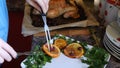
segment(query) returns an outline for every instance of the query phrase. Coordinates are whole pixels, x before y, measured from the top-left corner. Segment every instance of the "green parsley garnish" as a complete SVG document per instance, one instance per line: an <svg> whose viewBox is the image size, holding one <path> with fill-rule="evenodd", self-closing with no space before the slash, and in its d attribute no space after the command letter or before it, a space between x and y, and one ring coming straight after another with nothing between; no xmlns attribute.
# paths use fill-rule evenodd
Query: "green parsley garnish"
<svg viewBox="0 0 120 68"><path fill-rule="evenodd" d="M89 68L104 68L104 65L108 63L106 59L107 59L109 55L104 49L97 47L93 47L93 48L87 51L84 56L88 59L81 59L83 63L87 63L89 66Z"/></svg>
<svg viewBox="0 0 120 68"><path fill-rule="evenodd" d="M31 55L29 55L25 61L26 62L22 62L26 65L26 68L42 68L47 62L51 62L52 57L49 56L43 52L40 48L40 46L35 46L34 50L32 51Z"/></svg>

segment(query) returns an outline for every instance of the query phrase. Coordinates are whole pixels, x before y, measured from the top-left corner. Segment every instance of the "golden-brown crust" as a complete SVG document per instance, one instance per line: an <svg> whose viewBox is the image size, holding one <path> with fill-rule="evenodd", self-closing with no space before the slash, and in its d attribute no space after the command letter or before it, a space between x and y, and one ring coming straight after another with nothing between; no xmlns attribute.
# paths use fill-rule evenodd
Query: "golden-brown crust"
<svg viewBox="0 0 120 68"><path fill-rule="evenodd" d="M65 16L67 15L67 19L69 17L77 18L80 17L75 15L79 15L78 12L78 10L76 6L72 5L71 5L65 2L67 1L63 0L50 0L49 4L49 8L47 13L47 17L50 18L55 18L63 14L64 16L64 13L67 13ZM69 12L69 11L73 13L71 14ZM70 15L68 15L69 13ZM73 4L73 1L72 2ZM70 1L70 3L71 3L71 2ZM75 11L75 12L74 13L74 11Z"/></svg>

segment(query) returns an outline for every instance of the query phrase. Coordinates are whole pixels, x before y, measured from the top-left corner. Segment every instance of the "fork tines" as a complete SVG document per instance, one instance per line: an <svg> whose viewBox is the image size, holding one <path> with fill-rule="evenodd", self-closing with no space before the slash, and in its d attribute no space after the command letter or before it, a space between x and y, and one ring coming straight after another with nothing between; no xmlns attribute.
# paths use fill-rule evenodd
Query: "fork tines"
<svg viewBox="0 0 120 68"><path fill-rule="evenodd" d="M50 33L49 28L46 22L47 22L46 17L47 16L43 14L41 15L44 23L44 28L46 36L47 43L49 51L50 51L52 46L50 40L51 42L51 37Z"/></svg>

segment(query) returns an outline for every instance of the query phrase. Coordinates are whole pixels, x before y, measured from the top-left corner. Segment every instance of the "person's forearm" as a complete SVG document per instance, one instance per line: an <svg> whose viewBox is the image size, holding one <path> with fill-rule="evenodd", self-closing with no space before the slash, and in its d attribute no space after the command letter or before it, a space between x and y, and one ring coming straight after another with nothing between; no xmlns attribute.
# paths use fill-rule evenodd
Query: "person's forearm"
<svg viewBox="0 0 120 68"><path fill-rule="evenodd" d="M9 63L12 59L13 57L15 59L17 56L17 52L7 43L8 29L8 12L6 4L6 0L0 0L0 62L1 64L5 62L3 61L8 61Z"/></svg>
<svg viewBox="0 0 120 68"><path fill-rule="evenodd" d="M1 38L5 41L7 41L8 29L8 13L6 4L6 0L0 0L0 4L1 2L0 7L0 38Z"/></svg>

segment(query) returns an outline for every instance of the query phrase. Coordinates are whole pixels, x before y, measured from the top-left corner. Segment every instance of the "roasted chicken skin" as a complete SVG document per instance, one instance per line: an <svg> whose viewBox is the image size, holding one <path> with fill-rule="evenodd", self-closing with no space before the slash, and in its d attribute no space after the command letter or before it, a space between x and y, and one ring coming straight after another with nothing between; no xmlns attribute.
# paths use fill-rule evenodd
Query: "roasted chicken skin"
<svg viewBox="0 0 120 68"><path fill-rule="evenodd" d="M78 9L76 5L75 6L75 1L73 0L50 0L49 4L49 8L47 13L47 17L50 18L55 18L61 16L59 15L63 15L64 18L70 18L68 17L77 18L81 16L78 14Z"/></svg>

